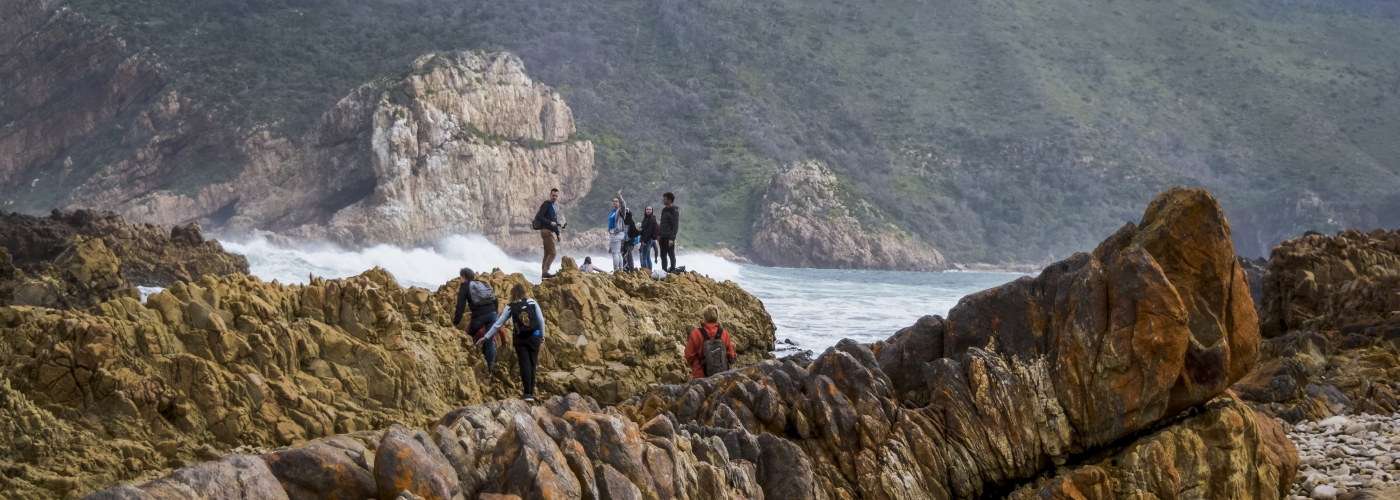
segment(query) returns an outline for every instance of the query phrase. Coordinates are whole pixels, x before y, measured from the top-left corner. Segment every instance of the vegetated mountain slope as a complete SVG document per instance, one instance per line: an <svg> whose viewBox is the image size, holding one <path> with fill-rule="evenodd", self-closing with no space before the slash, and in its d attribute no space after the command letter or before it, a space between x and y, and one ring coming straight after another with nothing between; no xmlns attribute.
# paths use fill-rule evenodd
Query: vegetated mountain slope
<svg viewBox="0 0 1400 500"><path fill-rule="evenodd" d="M147 48L173 68L177 87L214 107L226 122L248 129L268 124L276 133L294 137L351 89L432 50L511 50L542 83L566 89L583 135L596 145L599 176L574 220L601 223L610 193L622 186L635 206L675 190L684 209L682 243L747 245L756 197L777 165L814 158L823 160L908 230L956 261L1037 261L1087 248L1132 217L1137 207L1167 185L1198 185L1213 189L1229 213L1239 252L1256 255L1301 231L1400 224L1400 146L1392 138L1400 123L1400 35L1396 6L1381 2L1166 2L900 1L578 0L547 2L356 1L207 1L137 0L118 3L76 0L71 7L107 25L136 48ZM33 212L45 204L19 187L12 195ZM115 147L94 139L73 149Z"/></svg>

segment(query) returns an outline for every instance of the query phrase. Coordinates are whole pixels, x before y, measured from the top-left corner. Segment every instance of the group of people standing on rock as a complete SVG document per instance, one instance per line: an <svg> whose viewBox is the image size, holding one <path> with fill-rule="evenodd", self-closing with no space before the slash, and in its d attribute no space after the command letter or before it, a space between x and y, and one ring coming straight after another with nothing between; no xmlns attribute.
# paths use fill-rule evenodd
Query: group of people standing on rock
<svg viewBox="0 0 1400 500"><path fill-rule="evenodd" d="M521 399L526 402L535 402L535 383L539 354L544 344L546 324L543 312L538 302L529 297L529 287L522 283L517 283L511 287L509 304L498 313L499 304L493 289L483 281L477 280L475 272L469 268L460 269L461 278L453 320L454 325L460 325L465 311L471 314L465 331L482 350L486 363L486 380L490 380L496 359L497 333L503 333L507 322L512 323L512 345L516 353L523 393ZM719 325L719 308L708 304L701 312L702 324L689 333L683 356L691 368L692 379L698 379L728 371L736 359L736 353L729 333Z"/></svg>
<svg viewBox="0 0 1400 500"><path fill-rule="evenodd" d="M638 269L634 261L634 254L640 252L640 268L653 270L653 254L658 258L661 270L667 272L678 272L674 247L679 230L680 213L673 193L667 191L662 198L664 207L659 218L655 215L652 206L646 206L641 222L636 221L619 189L611 201L612 211L608 218L607 234L614 272L629 272ZM540 232L543 244L542 280L555 276L550 270L557 254L557 243L561 241L560 230L565 228L568 223L562 221L558 207L560 192L558 188L554 188L546 201L542 203L532 222L532 227ZM600 272L592 263L591 258L586 258L582 269L586 272Z"/></svg>

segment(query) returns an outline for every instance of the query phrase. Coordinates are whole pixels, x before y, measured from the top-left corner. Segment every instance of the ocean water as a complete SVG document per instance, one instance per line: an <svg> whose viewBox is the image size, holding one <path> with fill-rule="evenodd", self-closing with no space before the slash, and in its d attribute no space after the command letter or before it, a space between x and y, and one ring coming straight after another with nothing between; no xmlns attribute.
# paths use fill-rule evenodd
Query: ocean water
<svg viewBox="0 0 1400 500"><path fill-rule="evenodd" d="M846 337L865 343L882 340L927 314L944 315L965 295L1008 282L1024 275L1016 273L966 272L910 272L774 268L730 262L706 253L684 252L678 255L679 264L717 280L731 280L760 299L777 324L778 356L807 349L818 353ZM248 257L252 274L266 281L276 280L286 284L305 284L311 275L327 278L341 278L355 275L377 266L390 271L403 286L417 285L433 291L456 276L462 266L485 272L497 268L508 273L523 273L529 281L539 283L539 261L511 257L479 235L448 237L429 247L410 249L381 245L357 251L326 245L292 247L280 246L262 239L246 240L221 240L226 250ZM598 267L609 270L611 261L602 250L590 256ZM582 255L572 256L582 262Z"/></svg>

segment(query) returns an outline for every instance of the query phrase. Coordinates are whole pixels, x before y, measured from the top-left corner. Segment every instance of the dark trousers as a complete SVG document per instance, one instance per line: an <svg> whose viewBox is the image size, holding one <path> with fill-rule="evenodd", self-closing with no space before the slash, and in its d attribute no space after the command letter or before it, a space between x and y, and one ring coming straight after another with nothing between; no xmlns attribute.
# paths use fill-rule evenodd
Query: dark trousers
<svg viewBox="0 0 1400 500"><path fill-rule="evenodd" d="M524 395L534 396L536 369L538 356L542 341L542 336L529 335L524 337L517 336L514 340L513 345L517 353Z"/></svg>
<svg viewBox="0 0 1400 500"><path fill-rule="evenodd" d="M473 313L467 331L470 335L473 341L479 340L485 333L485 329L495 322L498 315L496 311L480 314L480 315ZM494 338L489 341L481 345L482 351L487 364L489 377L495 362L496 354L496 339Z"/></svg>
<svg viewBox="0 0 1400 500"><path fill-rule="evenodd" d="M674 240L661 240L660 249L661 270L669 271L675 268L677 264L675 254L675 245ZM669 258L669 265L668 262L668 256Z"/></svg>

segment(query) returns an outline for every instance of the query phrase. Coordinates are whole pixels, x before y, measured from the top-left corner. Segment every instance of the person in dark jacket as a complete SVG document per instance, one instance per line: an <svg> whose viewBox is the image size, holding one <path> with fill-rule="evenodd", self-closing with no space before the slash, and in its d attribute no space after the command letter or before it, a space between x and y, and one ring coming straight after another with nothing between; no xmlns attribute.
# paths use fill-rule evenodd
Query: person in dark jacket
<svg viewBox="0 0 1400 500"><path fill-rule="evenodd" d="M644 214L644 218L640 224L640 258L641 266L650 271L653 267L653 261L652 254L656 251L657 247L656 241L659 236L659 225L655 217L651 206L646 206Z"/></svg>
<svg viewBox="0 0 1400 500"><path fill-rule="evenodd" d="M633 216L632 212L628 211L624 218L624 225L626 226L627 234L622 246L622 250L624 258L624 270L630 272L636 269L634 256L634 252L640 237L640 231Z"/></svg>
<svg viewBox="0 0 1400 500"><path fill-rule="evenodd" d="M703 324L691 332L684 352L685 357L692 370L692 379L704 378L707 376L704 365L704 354L702 349L706 338L713 338L718 333L727 351L728 362L732 365L737 357L728 331L722 330L717 323L719 314L717 306L709 304L702 312ZM700 332L703 327L704 333Z"/></svg>
<svg viewBox="0 0 1400 500"><path fill-rule="evenodd" d="M522 401L533 402L538 355L543 343L545 332L545 321L539 305L535 300L527 297L528 289L524 284L516 283L511 291L511 301L502 315L491 325L483 338L477 341L478 345L489 340L508 321L513 322L513 346L517 353L523 390Z"/></svg>
<svg viewBox="0 0 1400 500"><path fill-rule="evenodd" d="M560 230L564 225L559 214L557 203L561 193L557 187L551 190L549 199L543 202L536 214L533 225L538 227L543 241L542 279L554 276L549 272L556 255L556 243L560 241Z"/></svg>
<svg viewBox="0 0 1400 500"><path fill-rule="evenodd" d="M678 234L679 222L679 208L674 203L674 193L668 192L663 195L664 208L660 219L660 252L661 268L668 272L673 272L677 264L675 254L675 241Z"/></svg>
<svg viewBox="0 0 1400 500"><path fill-rule="evenodd" d="M471 287L474 282L479 283L478 290L484 286L488 291L490 287L483 282L475 280L475 272L469 268L462 268L459 273L463 280L459 287L453 321L454 326L460 324L464 312L470 307L471 319L465 331L476 341L486 334L486 327L494 323L497 319L497 310L498 304L496 300L486 301L480 297L472 297ZM477 343L481 345L483 354L487 364L487 379L489 382L496 355L496 342Z"/></svg>

